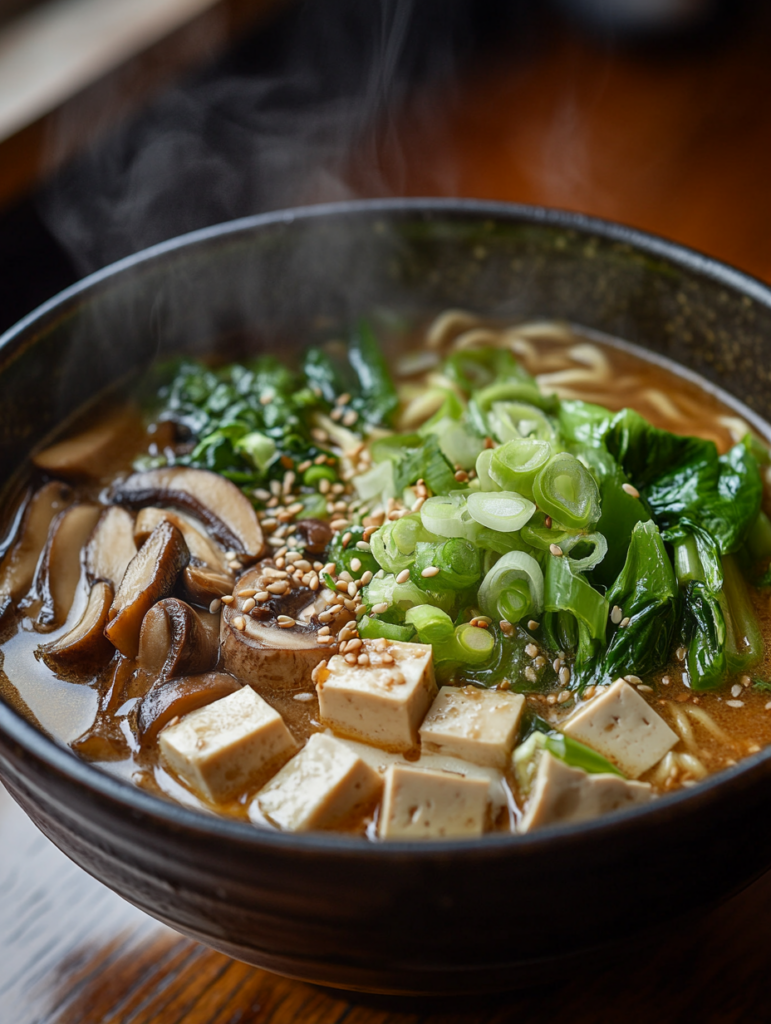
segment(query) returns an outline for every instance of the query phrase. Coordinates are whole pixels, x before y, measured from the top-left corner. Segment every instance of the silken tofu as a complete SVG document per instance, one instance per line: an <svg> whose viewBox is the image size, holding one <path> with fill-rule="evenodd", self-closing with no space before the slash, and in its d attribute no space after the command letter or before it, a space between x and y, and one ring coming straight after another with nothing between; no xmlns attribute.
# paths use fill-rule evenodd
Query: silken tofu
<svg viewBox="0 0 771 1024"><path fill-rule="evenodd" d="M608 690L570 716L561 727L565 733L601 753L632 778L637 778L654 765L678 742L679 737L650 706L641 695L622 679L617 679Z"/></svg>
<svg viewBox="0 0 771 1024"><path fill-rule="evenodd" d="M385 787L378 825L378 833L381 839L405 839L475 838L484 833L490 785L486 779L466 777L447 772L394 764L385 772Z"/></svg>
<svg viewBox="0 0 771 1024"><path fill-rule="evenodd" d="M540 758L537 772L526 809L518 830L525 833L551 824L587 821L610 812L646 803L654 797L650 784L627 780L612 774L589 774L581 769L570 767L545 750Z"/></svg>
<svg viewBox="0 0 771 1024"><path fill-rule="evenodd" d="M514 745L525 700L524 696L504 691L486 690L471 686L461 687L443 686L431 707L420 729L421 744L424 751L451 755L476 764L503 769L507 764Z"/></svg>
<svg viewBox="0 0 771 1024"><path fill-rule="evenodd" d="M342 742L324 734L313 734L300 753L293 757L261 791L256 799L260 809L267 819L284 830L295 831L329 828L360 817L373 805L382 788L383 782L379 773L353 752Z"/></svg>
<svg viewBox="0 0 771 1024"><path fill-rule="evenodd" d="M317 668L315 675L321 723L337 734L359 740L390 751L406 751L418 745L418 728L437 692L432 663L432 649L430 645L396 642L390 642L387 647L375 647L376 642L367 640L359 651L368 655L371 665L349 665L342 656L335 654L323 668ZM393 664L384 664L384 655L393 660Z"/></svg>
<svg viewBox="0 0 771 1024"><path fill-rule="evenodd" d="M230 799L260 783L281 767L296 750L297 745L279 713L250 687L246 686L240 690L189 714L176 724L168 726L161 732L159 742L164 762L193 788L211 801L220 802Z"/></svg>

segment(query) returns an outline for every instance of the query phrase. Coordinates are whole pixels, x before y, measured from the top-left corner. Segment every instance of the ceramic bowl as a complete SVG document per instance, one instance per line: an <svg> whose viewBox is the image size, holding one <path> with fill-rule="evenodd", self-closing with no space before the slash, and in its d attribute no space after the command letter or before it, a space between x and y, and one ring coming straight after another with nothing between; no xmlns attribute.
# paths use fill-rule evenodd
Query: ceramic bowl
<svg viewBox="0 0 771 1024"><path fill-rule="evenodd" d="M340 834L288 835L205 815L162 801L79 760L0 701L0 778L42 831L77 864L150 915L230 956L294 977L341 987L400 993L472 992L527 984L622 948L641 935L731 895L771 866L771 748L697 785L625 814L524 836L489 835L477 841L373 844ZM752 423L769 414L768 341L771 337L771 291L756 280L679 246L623 227L557 211L467 201L395 200L306 208L224 224L166 243L107 268L48 302L0 339L0 481L8 480L35 444L88 400L164 354L261 347L289 352L321 328L327 333L373 311L411 322L452 305L512 319L543 316L566 319L627 340L651 356L699 373Z"/></svg>

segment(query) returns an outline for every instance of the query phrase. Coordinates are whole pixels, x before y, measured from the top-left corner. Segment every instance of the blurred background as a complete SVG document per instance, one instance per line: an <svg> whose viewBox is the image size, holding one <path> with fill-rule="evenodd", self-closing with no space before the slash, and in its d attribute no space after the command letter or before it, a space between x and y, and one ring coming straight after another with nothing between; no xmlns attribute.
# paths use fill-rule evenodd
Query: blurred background
<svg viewBox="0 0 771 1024"><path fill-rule="evenodd" d="M771 279L769 44L771 40L771 4L749 0L174 0L0 0L0 330L82 275L152 243L221 220L295 204L350 197L393 195L457 195L554 205L617 219L694 246Z"/></svg>

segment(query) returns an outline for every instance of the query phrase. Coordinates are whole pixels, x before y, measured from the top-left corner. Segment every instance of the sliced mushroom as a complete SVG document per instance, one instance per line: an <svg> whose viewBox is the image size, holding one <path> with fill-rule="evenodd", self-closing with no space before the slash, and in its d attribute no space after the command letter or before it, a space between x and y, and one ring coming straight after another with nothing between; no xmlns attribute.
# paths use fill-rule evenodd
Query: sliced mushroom
<svg viewBox="0 0 771 1024"><path fill-rule="evenodd" d="M226 673L211 672L172 679L153 688L142 700L139 706L137 717L138 739L143 746L154 743L160 731L175 717L181 717L241 689L242 684Z"/></svg>
<svg viewBox="0 0 771 1024"><path fill-rule="evenodd" d="M143 431L140 418L135 411L124 408L100 419L98 423L73 437L55 443L33 457L32 461L38 467L51 474L71 480L101 478L116 451L125 448L132 438L138 440Z"/></svg>
<svg viewBox="0 0 771 1024"><path fill-rule="evenodd" d="M139 635L143 619L152 605L170 594L180 573L189 562L189 551L179 530L169 522L163 521L158 525L130 563L115 596L110 612L110 621L105 630L105 634L112 644L127 658L136 658L139 645Z"/></svg>
<svg viewBox="0 0 771 1024"><path fill-rule="evenodd" d="M167 505L187 511L205 524L215 538L227 548L251 559L259 557L263 548L263 536L252 504L234 484L221 475L204 470L181 467L170 467L135 473L119 484L113 496L113 502L136 507L147 505Z"/></svg>
<svg viewBox="0 0 771 1024"><path fill-rule="evenodd" d="M183 571L181 584L183 596L196 605L207 607L216 599L231 593L233 586L233 576L205 566L190 565Z"/></svg>
<svg viewBox="0 0 771 1024"><path fill-rule="evenodd" d="M332 540L333 532L328 522L314 518L309 518L296 521L294 533L301 539L306 553L317 555L323 554Z"/></svg>
<svg viewBox="0 0 771 1024"><path fill-rule="evenodd" d="M72 503L73 495L69 486L56 480L46 484L32 496L23 515L18 539L8 550L0 565L0 616L29 591L32 584L39 559L47 540L51 524L54 518Z"/></svg>
<svg viewBox="0 0 771 1024"><path fill-rule="evenodd" d="M211 539L203 525L195 522L192 518L177 512L151 506L140 509L134 527L134 539L137 546L141 546L158 523L165 519L177 527L184 537L193 560L229 576L232 584L233 574L229 572L224 550Z"/></svg>
<svg viewBox="0 0 771 1024"><path fill-rule="evenodd" d="M196 612L187 603L175 598L167 598L153 605L145 615L140 632L137 662L139 667L152 672L162 679L167 679L173 676L204 672L214 667L218 657L217 638L207 630Z"/></svg>
<svg viewBox="0 0 771 1024"><path fill-rule="evenodd" d="M106 664L114 653L114 649L104 635L104 629L107 624L109 611L113 598L113 590L111 585L104 581L97 581L91 589L86 608L80 620L67 634L40 648L40 652L45 660L52 662L58 667L69 669L94 669Z"/></svg>
<svg viewBox="0 0 771 1024"><path fill-rule="evenodd" d="M328 648L317 641L319 622L317 616L304 622L300 617L303 608L316 599L316 595L308 589L286 580L287 592L268 601L245 606L250 594L265 592L266 586L273 586L282 579L272 562L267 560L240 577L235 587L233 603L224 607L221 629L221 647L224 668L235 676L252 684L256 691L268 699L268 692L278 689L297 691L309 686L314 667L329 654ZM295 621L288 629L279 626L279 615Z"/></svg>
<svg viewBox="0 0 771 1024"><path fill-rule="evenodd" d="M71 506L60 513L52 522L47 543L41 559L37 577L37 593L41 604L37 619L38 628L50 630L64 623L71 609L81 574L81 553L102 511L99 506L85 503Z"/></svg>
<svg viewBox="0 0 771 1024"><path fill-rule="evenodd" d="M86 552L86 567L89 581L101 580L109 582L114 590L119 587L129 563L137 553L137 545L134 540L134 518L128 511L118 506L113 506L102 513L89 542Z"/></svg>

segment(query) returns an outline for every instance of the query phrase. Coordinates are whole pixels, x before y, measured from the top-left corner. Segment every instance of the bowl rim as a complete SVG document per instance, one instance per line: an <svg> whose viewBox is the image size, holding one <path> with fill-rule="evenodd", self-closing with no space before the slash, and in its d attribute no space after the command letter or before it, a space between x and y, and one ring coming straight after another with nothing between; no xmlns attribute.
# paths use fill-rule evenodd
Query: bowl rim
<svg viewBox="0 0 771 1024"><path fill-rule="evenodd" d="M156 796L83 760L38 729L0 698L0 735L52 771L96 798L119 806L128 817L149 819L156 828L230 841L248 847L309 854L343 853L363 858L435 857L526 852L531 855L545 847L601 839L605 834L636 830L640 823L660 823L723 798L724 791L741 790L771 761L771 746L698 783L643 805L585 822L557 825L530 834L490 833L473 840L462 839L373 842L336 832L288 833L254 825L247 821L209 814ZM311 205L256 214L202 228L159 243L101 268L50 298L0 335L0 358L22 341L31 329L41 329L72 302L134 268L158 261L179 251L281 225L331 218L386 216L506 221L569 230L622 244L713 280L771 309L771 288L759 279L695 249L624 224L559 208L473 199L411 197L407 198L363 199Z"/></svg>

